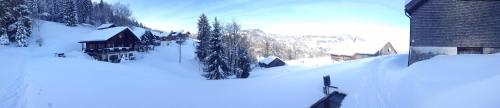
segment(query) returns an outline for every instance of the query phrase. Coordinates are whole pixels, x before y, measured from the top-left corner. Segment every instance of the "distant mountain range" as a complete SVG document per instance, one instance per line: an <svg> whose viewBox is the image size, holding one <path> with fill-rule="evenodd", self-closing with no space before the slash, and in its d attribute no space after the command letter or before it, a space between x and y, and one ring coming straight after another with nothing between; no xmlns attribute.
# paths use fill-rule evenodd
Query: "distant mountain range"
<svg viewBox="0 0 500 108"><path fill-rule="evenodd" d="M350 35L323 36L311 35L299 35L295 36L287 35L282 35L267 33L262 30L258 29L250 29L246 30L242 30L242 35L247 36L251 44L251 51L254 55L261 56L265 55L266 46L266 42L268 42L270 46L269 49L271 54L288 60L302 58L322 57L327 56L332 52L338 52L340 49L344 52L356 52L356 50L352 50L351 46L355 46L358 43L362 43L368 41L364 39L356 36Z"/></svg>

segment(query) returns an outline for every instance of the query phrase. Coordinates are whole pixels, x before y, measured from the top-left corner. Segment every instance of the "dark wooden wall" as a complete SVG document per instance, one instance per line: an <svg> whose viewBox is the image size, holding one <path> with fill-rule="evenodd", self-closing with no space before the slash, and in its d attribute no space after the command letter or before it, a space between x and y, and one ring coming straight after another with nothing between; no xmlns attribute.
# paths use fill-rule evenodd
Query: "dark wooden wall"
<svg viewBox="0 0 500 108"><path fill-rule="evenodd" d="M472 0L468 1L456 0L428 0L411 13L411 39L410 46L425 46L448 47L500 47L500 1L480 1Z"/></svg>

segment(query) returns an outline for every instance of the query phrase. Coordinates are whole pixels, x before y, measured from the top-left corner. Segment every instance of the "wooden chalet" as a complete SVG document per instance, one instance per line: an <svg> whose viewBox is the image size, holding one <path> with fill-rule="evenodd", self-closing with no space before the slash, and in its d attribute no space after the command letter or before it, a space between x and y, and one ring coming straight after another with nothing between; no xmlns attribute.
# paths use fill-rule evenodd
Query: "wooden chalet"
<svg viewBox="0 0 500 108"><path fill-rule="evenodd" d="M406 14L410 19L410 46L409 61L408 65L423 60L431 58L437 55L475 54L490 54L500 52L500 7L500 2L495 0L411 0L405 7Z"/></svg>
<svg viewBox="0 0 500 108"><path fill-rule="evenodd" d="M106 61L115 63L119 63L121 59L126 59L131 60L135 59L133 52L138 48L139 40L131 30L127 27L114 27L110 28L93 31L86 39L78 42L82 44L82 50L89 55L94 58L101 61Z"/></svg>
<svg viewBox="0 0 500 108"><path fill-rule="evenodd" d="M173 40L170 34L172 33L170 32L164 32L158 35L159 36L161 41L169 41Z"/></svg>

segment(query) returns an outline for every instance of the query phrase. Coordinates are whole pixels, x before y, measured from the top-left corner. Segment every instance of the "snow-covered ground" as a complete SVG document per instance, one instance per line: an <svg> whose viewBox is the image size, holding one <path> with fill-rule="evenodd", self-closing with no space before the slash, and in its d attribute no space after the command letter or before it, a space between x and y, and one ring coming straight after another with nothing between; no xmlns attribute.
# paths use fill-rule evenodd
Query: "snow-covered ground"
<svg viewBox="0 0 500 108"><path fill-rule="evenodd" d="M124 63L116 64L92 60L81 52L81 48L77 41L93 30L93 28L83 27L68 28L56 23L44 22L44 32L34 34L42 34L45 45L41 47L34 46L26 48L0 46L0 59L2 63L0 67L0 108L158 108L284 108L301 108L308 107L322 97L322 76L331 74L333 85L340 87L340 91L348 94L342 104L342 108L440 108L444 107L463 108L496 108L500 107L500 87L497 86L500 81L499 63L500 55L475 55L439 56L429 60L416 63L409 67L407 65L407 55L404 54L372 58L333 64L329 58L323 58L288 61L288 65L274 68L257 68L252 71L249 79L206 80L200 76L201 72L198 64L195 60L193 42L189 39L182 48L182 64L178 63L178 48L176 44L158 47L152 52L142 54L141 59ZM61 52L66 53L68 57L64 58L53 57L55 52Z"/></svg>

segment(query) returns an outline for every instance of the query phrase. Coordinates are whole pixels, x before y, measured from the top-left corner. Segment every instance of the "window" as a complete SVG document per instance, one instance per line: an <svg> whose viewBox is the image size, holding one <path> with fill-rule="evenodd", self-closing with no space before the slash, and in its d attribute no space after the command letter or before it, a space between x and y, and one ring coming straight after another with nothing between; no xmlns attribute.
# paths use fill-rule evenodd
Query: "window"
<svg viewBox="0 0 500 108"><path fill-rule="evenodd" d="M87 44L87 48L90 49L96 49L96 48L95 44Z"/></svg>
<svg viewBox="0 0 500 108"><path fill-rule="evenodd" d="M102 49L105 48L105 44L98 44L98 49Z"/></svg>
<svg viewBox="0 0 500 108"><path fill-rule="evenodd" d="M107 47L110 48L114 47L114 45L110 43L109 43Z"/></svg>
<svg viewBox="0 0 500 108"><path fill-rule="evenodd" d="M481 47L458 47L457 49L457 53L460 54L483 54L483 48Z"/></svg>

